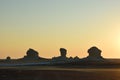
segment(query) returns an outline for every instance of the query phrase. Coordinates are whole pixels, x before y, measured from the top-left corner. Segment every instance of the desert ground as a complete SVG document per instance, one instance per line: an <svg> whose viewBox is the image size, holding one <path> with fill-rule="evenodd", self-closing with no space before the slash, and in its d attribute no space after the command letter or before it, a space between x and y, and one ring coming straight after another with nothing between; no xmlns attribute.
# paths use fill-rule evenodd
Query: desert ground
<svg viewBox="0 0 120 80"><path fill-rule="evenodd" d="M67 68L69 69L65 68L52 67L48 67L44 66L46 67L32 66L26 66L24 67L1 67L0 70L0 80L119 80L120 78L120 69L92 69L94 68L90 69L84 68L85 69L78 68L80 69L76 68L78 69L74 68Z"/></svg>

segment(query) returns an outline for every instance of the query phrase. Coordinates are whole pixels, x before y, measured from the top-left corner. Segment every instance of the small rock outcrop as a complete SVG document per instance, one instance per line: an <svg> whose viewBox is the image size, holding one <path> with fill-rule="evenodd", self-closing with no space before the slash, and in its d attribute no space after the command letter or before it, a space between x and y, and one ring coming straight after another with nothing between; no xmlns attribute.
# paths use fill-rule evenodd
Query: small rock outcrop
<svg viewBox="0 0 120 80"><path fill-rule="evenodd" d="M9 56L5 58L7 59L5 60L10 61L11 59L11 57Z"/></svg>

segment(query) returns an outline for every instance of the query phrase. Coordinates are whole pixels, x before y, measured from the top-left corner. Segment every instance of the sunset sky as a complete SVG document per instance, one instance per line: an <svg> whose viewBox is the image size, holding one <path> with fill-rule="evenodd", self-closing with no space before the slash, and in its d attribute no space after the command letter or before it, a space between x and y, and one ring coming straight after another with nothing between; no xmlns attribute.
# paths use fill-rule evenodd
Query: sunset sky
<svg viewBox="0 0 120 80"><path fill-rule="evenodd" d="M59 56L59 48L66 48L68 51L67 57L71 56L73 57L78 56L81 58L85 57L88 55L87 51L90 47L95 46L102 50L102 55L106 58L120 58L120 0L0 0L0 59L7 58L5 57L10 56L12 58L20 58L24 56L26 52L29 48L32 48L39 52L39 56L49 58L56 56Z"/></svg>

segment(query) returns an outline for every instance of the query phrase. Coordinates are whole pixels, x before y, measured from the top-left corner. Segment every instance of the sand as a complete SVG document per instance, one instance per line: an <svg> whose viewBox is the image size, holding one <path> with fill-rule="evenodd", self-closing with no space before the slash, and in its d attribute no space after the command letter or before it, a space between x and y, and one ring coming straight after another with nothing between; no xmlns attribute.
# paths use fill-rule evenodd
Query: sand
<svg viewBox="0 0 120 80"><path fill-rule="evenodd" d="M72 69L66 69L62 68L64 69L60 68L62 69L56 68L47 68L47 66L45 70L45 68L38 68L38 69L34 67L31 67L27 69L27 67L23 68L0 68L0 80L120 80L120 70L118 69L119 70L107 69L109 70L103 69L105 70L101 69L98 70L94 69L83 69L76 71L78 70Z"/></svg>

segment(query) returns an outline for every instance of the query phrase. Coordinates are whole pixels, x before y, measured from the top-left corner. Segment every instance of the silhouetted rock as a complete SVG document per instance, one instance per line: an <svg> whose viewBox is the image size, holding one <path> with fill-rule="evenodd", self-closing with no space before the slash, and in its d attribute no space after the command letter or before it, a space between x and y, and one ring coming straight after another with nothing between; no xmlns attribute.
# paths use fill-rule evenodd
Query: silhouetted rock
<svg viewBox="0 0 120 80"><path fill-rule="evenodd" d="M62 60L66 60L67 59L66 54L67 56L67 50L64 48L60 48L60 56L51 58L54 60L59 60L57 61Z"/></svg>
<svg viewBox="0 0 120 80"><path fill-rule="evenodd" d="M24 56L24 59L32 59L30 60L35 59L39 59L38 52L33 49L30 48L26 53L26 56Z"/></svg>
<svg viewBox="0 0 120 80"><path fill-rule="evenodd" d="M73 57L68 58L71 60L73 60Z"/></svg>
<svg viewBox="0 0 120 80"><path fill-rule="evenodd" d="M60 53L62 57L66 57L67 51L66 49L62 48L60 48Z"/></svg>
<svg viewBox="0 0 120 80"><path fill-rule="evenodd" d="M94 47L96 46L92 47L89 49L88 50L89 55L84 59L93 60L102 60L103 58L101 55L101 53L102 51L96 47Z"/></svg>
<svg viewBox="0 0 120 80"><path fill-rule="evenodd" d="M77 56L73 59L76 60L80 60L78 56Z"/></svg>
<svg viewBox="0 0 120 80"><path fill-rule="evenodd" d="M6 60L9 61L11 60L11 57L7 56L9 57L6 57Z"/></svg>

